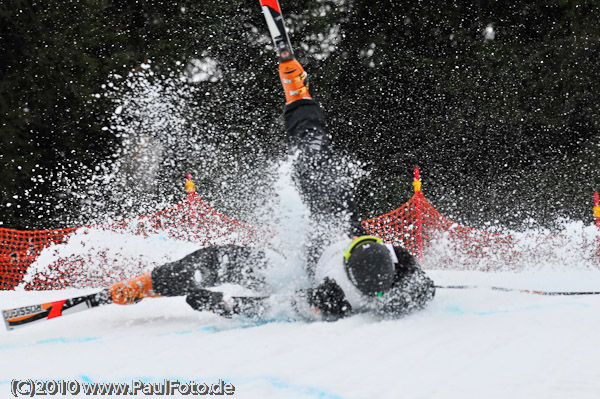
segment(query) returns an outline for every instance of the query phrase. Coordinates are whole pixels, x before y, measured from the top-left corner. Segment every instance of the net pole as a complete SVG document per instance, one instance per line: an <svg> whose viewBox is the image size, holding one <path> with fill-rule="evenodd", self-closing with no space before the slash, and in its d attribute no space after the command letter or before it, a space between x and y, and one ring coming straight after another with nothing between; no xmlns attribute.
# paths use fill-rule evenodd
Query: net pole
<svg viewBox="0 0 600 399"><path fill-rule="evenodd" d="M600 231L600 197L598 192L594 192L594 203L593 214L595 218L595 223L598 230ZM597 242L597 253L599 260L600 258L600 236L598 236L596 240Z"/></svg>
<svg viewBox="0 0 600 399"><path fill-rule="evenodd" d="M190 212L190 219L189 226L195 234L195 238L198 239L198 233L197 233L199 226L195 226L199 219L197 216L196 205L193 200L194 200L196 193L196 188L194 182L193 182L191 173L187 173L186 176L185 191L187 194L187 201L189 206Z"/></svg>
<svg viewBox="0 0 600 399"><path fill-rule="evenodd" d="M415 194L415 216L416 232L415 236L417 251L417 256L418 260L423 260L423 230L422 207L422 195L421 188L420 171L418 167L414 167L414 175L413 186Z"/></svg>

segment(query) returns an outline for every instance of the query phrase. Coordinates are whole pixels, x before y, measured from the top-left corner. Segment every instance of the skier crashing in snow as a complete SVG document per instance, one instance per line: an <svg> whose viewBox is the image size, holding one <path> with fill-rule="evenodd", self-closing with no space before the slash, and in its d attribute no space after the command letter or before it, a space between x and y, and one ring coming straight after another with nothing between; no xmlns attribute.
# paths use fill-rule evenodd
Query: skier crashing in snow
<svg viewBox="0 0 600 399"><path fill-rule="evenodd" d="M344 239L331 243L328 237L316 234L310 238L307 259L307 272L314 282L310 288L300 289L287 296L265 294L261 296L226 296L221 292L210 288L229 283L236 284L264 293L266 288L262 272L272 266L269 258L261 248L227 245L202 248L177 261L162 265L138 277L112 285L109 289L112 302L119 304L133 304L146 297L169 296L185 296L188 304L195 310L209 310L226 317L241 315L252 317L268 317L273 306L287 301L288 308L299 318L311 320L333 320L353 314L367 312L389 317L396 317L424 308L435 294L434 283L422 270L412 255L404 248L383 243L380 238L367 235L361 224L352 192L340 177L330 151L329 136L322 110L309 94L307 76L301 65L293 56L288 40L276 41L284 35L277 36L273 31L277 26L269 24L276 46L280 45L279 74L286 97L284 117L290 152L299 154L294 166L295 182L315 224L326 224L333 220L341 223ZM265 13L269 22L268 11L278 12L268 8ZM280 33L285 29L279 25Z"/></svg>

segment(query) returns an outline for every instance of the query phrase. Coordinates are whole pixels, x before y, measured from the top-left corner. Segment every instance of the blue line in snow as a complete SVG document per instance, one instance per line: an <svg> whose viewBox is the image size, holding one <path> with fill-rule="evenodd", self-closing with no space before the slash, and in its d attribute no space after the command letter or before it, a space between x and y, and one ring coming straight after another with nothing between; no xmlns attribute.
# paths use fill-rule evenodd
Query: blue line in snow
<svg viewBox="0 0 600 399"><path fill-rule="evenodd" d="M102 339L104 337L95 337L90 336L86 337L73 337L69 338L65 337L60 337L45 339L30 343L7 345L0 345L0 351L18 349L39 345L58 344L75 344L91 342ZM207 326L196 329L163 332L155 334L155 336L180 335L184 335L204 332L205 333L217 333L221 331L227 331L245 329L267 324L270 321L253 322L230 328L221 329L215 326Z"/></svg>
<svg viewBox="0 0 600 399"><path fill-rule="evenodd" d="M221 331L215 326L207 326L202 328L186 330L172 331L156 334L157 336L178 335L183 335L201 332L215 333Z"/></svg>
<svg viewBox="0 0 600 399"><path fill-rule="evenodd" d="M70 338L62 337L58 337L56 338L46 339L38 341L33 344L37 344L60 343L68 344L72 343L83 343L93 341L100 339L100 337L78 337Z"/></svg>
<svg viewBox="0 0 600 399"><path fill-rule="evenodd" d="M75 337L71 338L61 337L46 339L37 341L32 343L24 344L4 345L0 345L0 351L5 350L16 349L38 345L53 344L64 344L85 343L101 339L101 337Z"/></svg>
<svg viewBox="0 0 600 399"><path fill-rule="evenodd" d="M196 329L173 331L171 331L157 334L157 336L176 335L183 335L196 333L200 332L213 333L217 333L223 331L229 331L238 330L256 327L267 323L268 322L254 322L230 328L219 328L215 326L208 326Z"/></svg>
<svg viewBox="0 0 600 399"><path fill-rule="evenodd" d="M450 313L456 313L454 314L464 315L465 313L460 307L456 306L448 306L444 308L444 310Z"/></svg>
<svg viewBox="0 0 600 399"><path fill-rule="evenodd" d="M305 386L301 386L289 384L285 383L274 378L265 378L265 380L273 386L280 389L293 391L294 393L301 394L303 398L331 399L343 399L343 397L323 391L313 387Z"/></svg>
<svg viewBox="0 0 600 399"><path fill-rule="evenodd" d="M458 315L467 315L488 316L492 315L513 313L535 311L548 309L560 307L567 307L590 308L590 304L578 303L564 303L560 304L547 304L526 306L513 309L499 309L484 311L470 311L463 309L459 306L455 305L446 306L444 309L446 312L451 313Z"/></svg>

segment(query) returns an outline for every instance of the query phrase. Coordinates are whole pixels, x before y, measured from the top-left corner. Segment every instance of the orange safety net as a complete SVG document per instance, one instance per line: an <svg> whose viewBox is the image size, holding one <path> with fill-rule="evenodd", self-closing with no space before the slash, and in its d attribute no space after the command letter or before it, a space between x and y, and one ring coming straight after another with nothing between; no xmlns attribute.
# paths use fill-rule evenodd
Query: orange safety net
<svg viewBox="0 0 600 399"><path fill-rule="evenodd" d="M200 246L233 243L241 245L250 245L269 235L267 231L229 218L213 209L195 193L191 192L186 199L177 205L154 214L106 224L76 228L36 231L22 231L7 229L0 229L0 290L11 290L20 285L26 290L35 290L58 289L69 287L81 287L104 286L115 281L131 277L155 265L142 253L136 254L112 251L101 243L95 243L87 238L95 235L116 233L112 238L118 242L121 233L155 238L157 244L168 239L177 242L192 242ZM45 260L50 260L50 264L31 268L44 250ZM86 248L65 253L59 244L68 243L77 249L78 245ZM86 238L74 243L77 237Z"/></svg>
<svg viewBox="0 0 600 399"><path fill-rule="evenodd" d="M492 271L521 270L530 265L567 265L576 262L580 264L587 262L598 263L598 234L587 234L583 231L570 234L496 234L464 226L445 217L432 206L423 195L419 189L410 200L399 208L384 215L361 222L368 233L382 238L387 242L403 246L419 259L425 269L446 269Z"/></svg>
<svg viewBox="0 0 600 399"><path fill-rule="evenodd" d="M399 208L393 211L378 217L362 221L362 225L366 230L368 234L380 237L386 242L402 246L414 255L421 255L422 243L422 237L418 237L419 228L416 222L418 206L417 203L422 197L422 193L421 196L415 195L407 202Z"/></svg>
<svg viewBox="0 0 600 399"><path fill-rule="evenodd" d="M17 287L29 290L57 289L68 287L98 287L142 273L156 265L156 259L151 260L143 253L149 249L136 248L136 243L123 244L118 241L133 236L150 237L156 245L167 239L182 243L195 243L201 245L229 244L250 245L269 238L270 232L229 218L214 210L192 191L184 201L173 207L154 214L103 225L43 231L23 231L0 229L0 289L9 290ZM566 235L496 234L463 226L443 216L426 199L420 189L421 184L415 169L415 194L409 201L393 212L361 222L368 233L382 238L387 242L404 246L419 259L425 269L481 270L486 271L519 269L527 262L537 265L547 263L562 263L591 261L597 266L600 236L583 234ZM74 251L64 252L63 244L68 242ZM117 237L106 236L107 233L128 233ZM105 234L95 241L89 237ZM600 204L598 210L598 225L600 228ZM134 246L133 250L128 252L123 248ZM86 247L77 251L77 245ZM189 191L194 189L190 180Z"/></svg>
<svg viewBox="0 0 600 399"><path fill-rule="evenodd" d="M452 255L454 259L458 256L471 261L485 257L488 253L509 254L514 245L512 236L496 234L474 229L460 225L450 220L437 211L426 199L421 191L417 191L412 198L398 209L381 216L363 221L363 225L369 234L381 237L384 241L403 246L420 259L423 260L425 253L437 240L444 240L450 243L453 248Z"/></svg>

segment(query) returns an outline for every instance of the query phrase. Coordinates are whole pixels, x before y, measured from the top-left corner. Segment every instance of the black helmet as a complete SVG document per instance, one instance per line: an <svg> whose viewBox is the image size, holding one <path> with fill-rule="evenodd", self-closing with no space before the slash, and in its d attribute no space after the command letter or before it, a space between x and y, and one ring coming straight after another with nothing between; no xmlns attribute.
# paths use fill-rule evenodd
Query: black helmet
<svg viewBox="0 0 600 399"><path fill-rule="evenodd" d="M389 249L385 246L380 238L372 236L361 236L354 240L349 246L344 255L345 270L350 280L358 289L362 293L366 295L373 296L385 291L391 287L394 279L394 264Z"/></svg>

